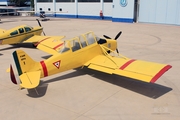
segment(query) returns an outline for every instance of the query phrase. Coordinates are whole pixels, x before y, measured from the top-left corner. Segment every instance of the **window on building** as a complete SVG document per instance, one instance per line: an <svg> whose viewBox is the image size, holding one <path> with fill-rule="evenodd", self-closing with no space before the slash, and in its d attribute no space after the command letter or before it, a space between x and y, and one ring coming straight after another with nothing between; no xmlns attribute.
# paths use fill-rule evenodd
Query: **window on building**
<svg viewBox="0 0 180 120"><path fill-rule="evenodd" d="M56 0L56 2L75 2L75 0Z"/></svg>
<svg viewBox="0 0 180 120"><path fill-rule="evenodd" d="M53 2L53 0L37 0L37 2Z"/></svg>
<svg viewBox="0 0 180 120"><path fill-rule="evenodd" d="M48 8L48 11L51 11L51 8Z"/></svg>
<svg viewBox="0 0 180 120"><path fill-rule="evenodd" d="M19 30L19 33L24 33L24 29L22 28L17 29Z"/></svg>
<svg viewBox="0 0 180 120"><path fill-rule="evenodd" d="M11 36L19 34L18 33L18 31L16 30L10 33Z"/></svg>
<svg viewBox="0 0 180 120"><path fill-rule="evenodd" d="M113 0L104 0L104 2L113 2Z"/></svg>
<svg viewBox="0 0 180 120"><path fill-rule="evenodd" d="M100 2L100 0L78 0L78 2Z"/></svg>
<svg viewBox="0 0 180 120"><path fill-rule="evenodd" d="M59 8L59 11L62 11L62 8Z"/></svg>
<svg viewBox="0 0 180 120"><path fill-rule="evenodd" d="M42 9L43 8L39 8L40 12Z"/></svg>

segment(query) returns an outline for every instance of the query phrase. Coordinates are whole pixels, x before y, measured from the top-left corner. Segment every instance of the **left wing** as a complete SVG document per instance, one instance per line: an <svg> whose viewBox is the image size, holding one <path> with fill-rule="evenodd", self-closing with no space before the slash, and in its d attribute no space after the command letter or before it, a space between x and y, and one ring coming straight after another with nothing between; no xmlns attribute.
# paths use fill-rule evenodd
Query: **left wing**
<svg viewBox="0 0 180 120"><path fill-rule="evenodd" d="M154 83L162 74L172 67L172 66L165 64L161 64L157 63L131 59L124 57L114 57L108 54L109 55L99 55L87 62L87 63L83 65L86 66L91 69L97 70L103 72L111 74L114 74L131 78L138 80L142 80L141 81Z"/></svg>
<svg viewBox="0 0 180 120"><path fill-rule="evenodd" d="M26 43L34 43L35 46L37 46L37 48L41 50L50 54L56 54L57 52L61 47L63 43L62 39L66 36L34 36L30 38L27 40L23 42Z"/></svg>

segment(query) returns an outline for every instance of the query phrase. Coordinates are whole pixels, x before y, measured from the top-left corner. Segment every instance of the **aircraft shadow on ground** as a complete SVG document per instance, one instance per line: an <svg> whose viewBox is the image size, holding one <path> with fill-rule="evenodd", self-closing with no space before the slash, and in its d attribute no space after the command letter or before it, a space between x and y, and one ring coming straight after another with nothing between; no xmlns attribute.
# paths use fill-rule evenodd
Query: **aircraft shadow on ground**
<svg viewBox="0 0 180 120"><path fill-rule="evenodd" d="M46 59L50 58L52 55L45 55L47 56L43 56L40 58Z"/></svg>
<svg viewBox="0 0 180 120"><path fill-rule="evenodd" d="M19 44L14 44L8 47L1 49L0 50L1 51L3 51L16 48L22 48L20 47L25 48L30 48L35 49L35 48L32 43L21 43Z"/></svg>
<svg viewBox="0 0 180 120"><path fill-rule="evenodd" d="M79 76L87 74L80 71L73 71L75 72L71 72L71 73L56 77L45 81L40 81L40 85L35 89L27 89L28 93L27 95L30 97L36 98L44 96L46 94L48 86L48 83L54 82L62 80L66 80L66 79Z"/></svg>
<svg viewBox="0 0 180 120"><path fill-rule="evenodd" d="M163 95L172 90L172 88L164 86L154 83L148 83L137 80L133 80L133 79L121 76L116 75L112 75L104 73L89 69L85 68L84 71L86 71L87 74L94 74L93 77L98 78L100 80L102 80L113 84L124 88L132 91L143 95L150 98L156 99Z"/></svg>
<svg viewBox="0 0 180 120"><path fill-rule="evenodd" d="M40 82L39 86L35 89L27 89L28 93L27 96L35 98L37 98L41 97L45 95L48 87L48 84L43 83L43 81L40 81Z"/></svg>
<svg viewBox="0 0 180 120"><path fill-rule="evenodd" d="M48 82L49 83L54 82L61 80L64 80L70 78L79 76L88 74L98 79L98 80L102 80L104 81L118 86L140 94L153 99L156 99L167 93L172 90L172 88L164 86L154 83L149 83L143 82L120 76L116 75L112 75L108 74L93 70L85 68L81 69L76 69L76 71L60 76L55 78L44 81L40 84L42 84L42 86L47 86ZM46 89L40 85L41 86L36 89L39 91L44 92L44 96L47 89L47 87L46 88ZM34 90L34 94L36 94Z"/></svg>
<svg viewBox="0 0 180 120"><path fill-rule="evenodd" d="M0 56L4 55L0 53Z"/></svg>
<svg viewBox="0 0 180 120"><path fill-rule="evenodd" d="M60 80L64 80L70 78L76 77L79 76L87 74L86 73L79 71L75 71L64 75L59 76L55 78L44 81L44 83L48 83L55 82Z"/></svg>

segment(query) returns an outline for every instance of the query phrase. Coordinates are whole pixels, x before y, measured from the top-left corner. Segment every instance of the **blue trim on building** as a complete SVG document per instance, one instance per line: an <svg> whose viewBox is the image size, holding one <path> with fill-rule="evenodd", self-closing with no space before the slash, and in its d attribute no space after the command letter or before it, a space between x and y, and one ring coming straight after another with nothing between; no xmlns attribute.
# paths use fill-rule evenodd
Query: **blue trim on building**
<svg viewBox="0 0 180 120"><path fill-rule="evenodd" d="M98 16L89 16L81 15L76 16L79 18L86 19L104 19L102 17Z"/></svg>
<svg viewBox="0 0 180 120"><path fill-rule="evenodd" d="M65 18L77 18L77 15L69 15L63 14L65 15L60 14L62 15L58 14L53 15L56 17Z"/></svg>
<svg viewBox="0 0 180 120"><path fill-rule="evenodd" d="M54 17L65 18L73 18L86 19L90 19L105 20L110 20L111 21L112 19L112 22L122 22L133 23L133 19L127 18L114 18L107 16L99 17L101 16L93 16L79 15L75 15L61 14L54 14L56 15L51 15L51 17L54 16Z"/></svg>
<svg viewBox="0 0 180 120"><path fill-rule="evenodd" d="M101 17L99 16L93 16L79 15L66 15L68 14L61 15L63 14L59 15L61 14L56 14L55 17L68 18L76 18L89 19L100 19L98 20L102 19L107 20L112 20L112 17L106 16Z"/></svg>
<svg viewBox="0 0 180 120"><path fill-rule="evenodd" d="M129 18L112 18L112 22L122 22L133 23L133 19Z"/></svg>

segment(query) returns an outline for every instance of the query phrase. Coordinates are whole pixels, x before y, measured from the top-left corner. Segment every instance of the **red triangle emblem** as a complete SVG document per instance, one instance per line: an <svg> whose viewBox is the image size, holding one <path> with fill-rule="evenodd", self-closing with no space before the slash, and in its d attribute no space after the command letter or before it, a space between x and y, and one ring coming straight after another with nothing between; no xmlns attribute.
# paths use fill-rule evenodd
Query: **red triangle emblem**
<svg viewBox="0 0 180 120"><path fill-rule="evenodd" d="M53 65L59 69L60 67L60 63L61 61L60 60L53 63Z"/></svg>

